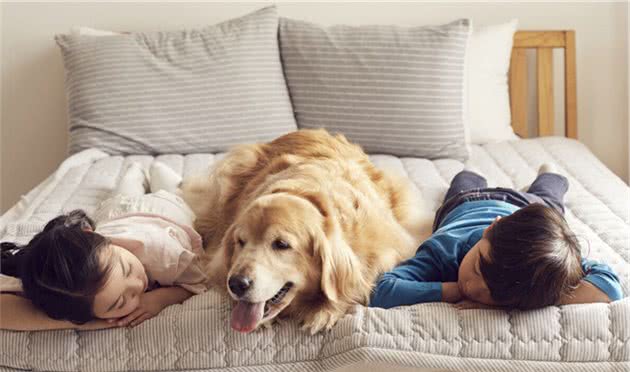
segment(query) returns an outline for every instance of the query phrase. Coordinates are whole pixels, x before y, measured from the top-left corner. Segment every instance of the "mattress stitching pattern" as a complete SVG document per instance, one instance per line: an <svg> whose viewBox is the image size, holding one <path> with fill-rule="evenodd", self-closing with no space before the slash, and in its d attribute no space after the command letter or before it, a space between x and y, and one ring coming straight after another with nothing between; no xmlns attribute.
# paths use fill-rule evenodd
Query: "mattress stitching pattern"
<svg viewBox="0 0 630 372"><path fill-rule="evenodd" d="M615 339L613 330L612 329L612 322L611 315L612 311L610 307L607 307L606 310L607 311L608 325L607 329L610 336L608 344L608 349L607 347L608 355L608 359L613 353L613 342L609 342Z"/></svg>
<svg viewBox="0 0 630 372"><path fill-rule="evenodd" d="M513 183L508 187L512 188L515 188L516 186L505 167L502 164L502 163L497 160L495 156L492 152L488 151L484 148L482 148L482 152L483 150L493 162L500 171L505 175L507 179L508 179Z"/></svg>
<svg viewBox="0 0 630 372"><path fill-rule="evenodd" d="M606 359L599 353L588 354L593 366L616 365L604 361L628 362L630 356L626 350L630 336L621 336L622 329L614 329L613 324L624 324L620 317L627 316L630 312L630 301L626 300L616 304L614 313L612 305L593 308L587 323L595 322L597 329L605 330L605 334L576 331L566 315L576 313L573 307L553 308L553 316L541 315L541 320L547 321L552 320L558 324L559 333L552 334L542 333L538 334L529 332L525 333L517 331L515 323L518 314L520 325L523 321L523 314L512 312L506 314L507 333L490 329L490 333L484 336L474 333L467 340L465 336L471 330L464 327L462 312L457 312L453 318L456 322L455 338L450 338L449 333L443 333L444 328L428 328L423 339L419 339L415 329L427 328L426 321L420 322L425 316L431 318L431 313L450 313L447 307L417 306L411 307L404 311L398 312L396 317L384 316L377 312L361 308L357 310L358 321L338 325L332 333L318 339L313 346L317 347L313 358L301 359L295 355L287 360L279 348L280 332L266 333L273 341L267 344L240 344L224 330L229 320L229 311L226 307L228 302L220 302L217 306L204 304L201 308L186 305L178 307L166 316L161 316L154 321L163 323L175 337L170 351L161 350L157 352L153 347L145 348L137 343L137 332L143 332L142 329L134 331L125 329L122 333L126 344L124 348L124 369L141 369L138 360L149 358L152 353L148 350L161 353L163 363L167 362L168 356L176 358L160 368L190 368L190 359L186 360L185 353L193 353L194 348L206 354L215 352L223 355L222 366L245 366L250 365L246 360L230 357L230 350L254 351L274 350L268 361L256 364L262 366L267 366L275 362L284 365L301 362L316 361L322 365L329 365L336 356L358 349L380 349L395 350L404 345L408 351L412 344L406 338L417 340L420 344L415 343L420 349L412 351L416 353L430 353L431 348L442 347L436 354L446 357L480 358L488 361L514 359L525 361L546 360L571 360L569 353L575 357L575 347L572 342L592 344L591 348L599 348L605 346ZM224 322L216 329L223 332L223 345L200 350L201 345L186 347L183 329L185 319L180 316L193 317L209 309L214 312L221 312L220 318ZM88 337L94 337L91 333L72 332L66 333L60 340L65 339L64 343L68 342L68 337L74 340L73 356L66 360L66 368L77 370L79 360L102 361L112 361L122 355L85 355ZM35 350L34 337L41 337L36 333L27 333L26 338L26 348L20 350L2 350L0 364L18 366L11 362L18 355L29 356L31 368L41 368L45 360L36 356L42 350ZM218 160L213 156L195 158L190 155L185 156L158 157L179 172L189 172L194 168L193 161ZM394 318L402 318L402 324L412 324L409 330L396 330L392 328L374 332L370 331L375 321L382 318L381 322L387 323ZM581 216L575 216L578 221L595 236L601 239L604 248L619 253L611 247L620 245L619 241L605 240L600 233L592 229ZM454 170L453 165L447 162L430 162L440 177L440 183L447 184L449 170ZM423 193L425 185L412 176L410 159L393 159L394 163L399 164L418 189ZM484 357L484 345L507 346L507 355L502 357ZM491 150L484 148L479 149L490 157L501 172L505 173L508 179L512 179ZM553 354L546 353L539 354L523 351L524 346L532 347L540 344L543 349L555 349ZM308 345L309 337L297 336L287 349L298 350L295 344ZM492 321L476 315L466 324L491 325ZM90 167L87 168L69 195L75 194L82 186ZM43 201L36 210L31 207L29 217L39 214L45 215L51 213L42 207ZM509 144L530 169L531 163L515 144ZM607 205L587 188L583 188L583 192L589 193L589 199ZM562 160L551 151L546 154L558 163ZM455 340L459 341L455 351L447 347ZM336 353L331 353L326 344L335 344ZM105 368L106 364L93 370L116 369L121 367ZM120 163L119 175L129 158ZM387 344L385 338L393 340L394 344ZM560 348L548 347L559 342ZM347 331L337 331L337 327L344 327ZM193 323L187 323L187 327L194 328ZM258 354L250 354L260 361ZM300 335L290 330L289 335ZM612 209L608 208L615 216L619 217ZM580 319L578 314L570 319ZM528 322L539 320L532 318ZM581 184L576 178L575 183ZM159 318L173 318L160 320ZM44 358L52 362L51 358ZM466 349L467 345L473 348ZM157 332L152 329L150 333ZM579 363L589 362L585 360Z"/></svg>
<svg viewBox="0 0 630 372"><path fill-rule="evenodd" d="M577 176L567 167L561 159L554 155L547 149L542 146L539 146L541 150L545 152L558 163L562 166L562 171L569 175L574 181L578 180ZM594 192L585 188L581 186L579 182L573 182L572 185L580 185L580 189L589 194L594 199L598 201L608 209L612 213L623 221L623 217L619 216L608 204L603 202ZM526 164L531 165L514 144L510 144L515 150L523 159Z"/></svg>
<svg viewBox="0 0 630 372"><path fill-rule="evenodd" d="M550 154L553 158L558 160L558 162L562 162L564 169L576 180L578 180L580 185L582 185L583 178L579 175L569 169L571 167L567 167L565 161L560 159L560 156L554 154L554 147L549 147L539 146L542 150ZM627 217L624 220L624 216L619 215L611 205L604 201L606 199L606 195L597 192L592 189L581 186L589 193L597 200L603 203L614 215L618 217L626 223L628 223ZM572 141L569 143L580 147L584 147L584 145L578 142ZM602 165L596 163L592 165L595 165ZM545 142L544 140L540 142ZM610 172L607 168L606 170Z"/></svg>
<svg viewBox="0 0 630 372"><path fill-rule="evenodd" d="M226 366L230 365L229 362L229 354L228 352L224 352L223 359L223 365ZM222 321L223 325L228 324L229 320L230 322L229 316L227 312L223 312ZM229 344L228 339L228 334L227 332L223 332L223 342L224 346Z"/></svg>
<svg viewBox="0 0 630 372"><path fill-rule="evenodd" d="M582 338L562 336L564 337L560 337L566 341L574 340L595 342L600 341L609 343L611 341L609 340L598 338L593 339L589 338ZM251 348L243 347L241 349L233 348L232 350L239 351L248 350L252 350ZM480 340L472 339L471 342L486 342L489 340ZM498 339L500 340L495 340L495 342L505 343L510 342L506 340L502 340ZM462 357L461 352L459 352L453 356ZM566 328L566 326L562 326L561 329L563 332ZM392 336L388 332L383 335ZM563 348L567 346L567 343L563 343ZM62 357L56 359L62 359L66 360L67 359ZM458 319L461 323L461 317L458 317ZM126 364L126 368L130 368L130 366ZM335 338L336 342L340 338ZM97 359L92 357L91 359L93 360ZM561 360L565 360L565 358L561 358ZM353 337L351 336L343 336L346 337ZM542 340L537 340L538 343ZM331 358L331 355L326 356ZM562 317L562 312L560 312L560 313ZM127 334L131 332L125 332ZM376 333L372 333L373 336ZM76 336L78 339L79 335ZM511 354L510 358L513 356ZM229 365L228 363L224 365ZM559 354L563 354L562 352Z"/></svg>

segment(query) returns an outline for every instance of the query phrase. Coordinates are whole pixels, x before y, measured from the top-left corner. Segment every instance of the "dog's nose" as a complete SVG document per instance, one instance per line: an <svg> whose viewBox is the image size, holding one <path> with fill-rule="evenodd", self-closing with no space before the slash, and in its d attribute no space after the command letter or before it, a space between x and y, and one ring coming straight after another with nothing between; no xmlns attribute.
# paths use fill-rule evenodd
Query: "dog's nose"
<svg viewBox="0 0 630 372"><path fill-rule="evenodd" d="M234 275L229 278L228 285L231 292L235 295L239 297L243 296L248 289L252 286L252 280L242 275Z"/></svg>

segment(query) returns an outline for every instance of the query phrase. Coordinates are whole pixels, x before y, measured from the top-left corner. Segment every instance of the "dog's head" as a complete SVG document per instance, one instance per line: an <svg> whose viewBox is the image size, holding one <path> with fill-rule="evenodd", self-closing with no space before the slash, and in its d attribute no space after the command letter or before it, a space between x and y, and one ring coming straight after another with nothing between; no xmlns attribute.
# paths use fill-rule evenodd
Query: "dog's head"
<svg viewBox="0 0 630 372"><path fill-rule="evenodd" d="M326 200L317 195L296 195L289 192L277 191L258 198L236 218L225 234L222 244L228 269L227 281L228 291L237 303L232 312L231 328L243 332L249 332L257 328L261 323L269 321L290 306L312 301L360 301L356 294L356 287L364 284L357 258L342 237L336 219L331 216Z"/></svg>

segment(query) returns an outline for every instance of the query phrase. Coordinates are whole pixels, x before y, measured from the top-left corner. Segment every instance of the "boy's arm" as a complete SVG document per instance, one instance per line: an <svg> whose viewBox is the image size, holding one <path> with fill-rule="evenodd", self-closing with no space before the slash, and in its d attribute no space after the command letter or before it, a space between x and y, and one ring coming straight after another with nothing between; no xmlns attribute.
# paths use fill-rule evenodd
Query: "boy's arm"
<svg viewBox="0 0 630 372"><path fill-rule="evenodd" d="M623 294L618 277L608 265L602 264L595 261L582 259L582 267L586 277L578 284L577 288L570 293L562 297L560 301L560 305L569 304L589 303L602 302L609 302L618 300L622 298Z"/></svg>
<svg viewBox="0 0 630 372"><path fill-rule="evenodd" d="M574 304L593 303L603 302L607 303L611 301L609 297L605 293L589 282L583 279L574 290L568 294L563 296L560 300L560 305Z"/></svg>
<svg viewBox="0 0 630 372"><path fill-rule="evenodd" d="M400 306L429 302L437 302L444 301L442 295L442 285L447 283L435 282L421 282L392 277L383 277L378 282L372 294L369 307L390 308Z"/></svg>
<svg viewBox="0 0 630 372"><path fill-rule="evenodd" d="M67 329L92 330L115 327L116 325L103 320L94 320L81 325L76 324L69 321L52 319L40 310L34 307L28 299L16 295L5 293L0 294L0 329L4 329L18 331L35 331L44 330Z"/></svg>
<svg viewBox="0 0 630 372"><path fill-rule="evenodd" d="M450 298L455 295L452 283L440 283L440 272L431 253L431 247L425 242L415 256L380 277L373 290L369 306L374 307L389 308L426 302L434 302L447 301L443 294Z"/></svg>

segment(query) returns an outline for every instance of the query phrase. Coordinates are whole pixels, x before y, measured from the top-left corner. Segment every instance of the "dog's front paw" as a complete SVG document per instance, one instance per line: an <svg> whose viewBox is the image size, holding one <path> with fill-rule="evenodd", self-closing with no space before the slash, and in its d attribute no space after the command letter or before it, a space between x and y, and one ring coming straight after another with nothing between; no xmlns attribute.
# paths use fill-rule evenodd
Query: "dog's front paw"
<svg viewBox="0 0 630 372"><path fill-rule="evenodd" d="M310 331L311 336L323 330L329 331L336 323L346 312L337 310L324 308L307 314L303 321L302 330Z"/></svg>
<svg viewBox="0 0 630 372"><path fill-rule="evenodd" d="M285 319L282 319L278 317L274 317L274 318L262 322L260 326L266 328L264 329L268 329L272 328L273 325L282 325L283 322L285 322Z"/></svg>

